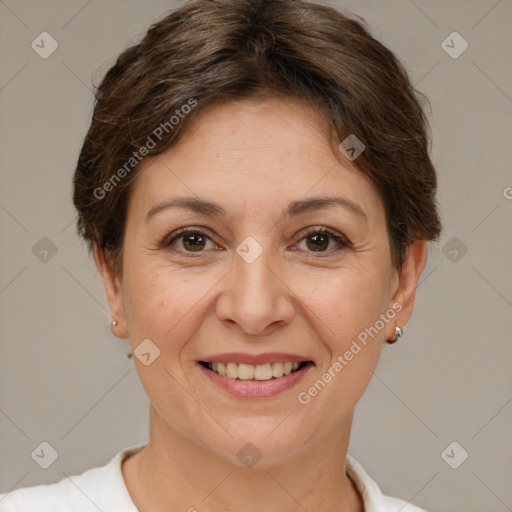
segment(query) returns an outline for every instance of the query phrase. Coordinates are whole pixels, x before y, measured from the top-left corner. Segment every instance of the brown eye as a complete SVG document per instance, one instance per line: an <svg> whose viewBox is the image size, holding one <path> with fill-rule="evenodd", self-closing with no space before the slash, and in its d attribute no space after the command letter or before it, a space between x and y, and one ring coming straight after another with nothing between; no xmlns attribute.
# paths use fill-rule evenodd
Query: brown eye
<svg viewBox="0 0 512 512"><path fill-rule="evenodd" d="M202 234L198 233L188 233L182 236L182 243L185 250L190 251L201 251L205 246L206 242L206 238Z"/></svg>
<svg viewBox="0 0 512 512"><path fill-rule="evenodd" d="M350 242L342 235L323 228L316 228L308 233L300 240L298 245L301 250L308 252L325 253L329 254L351 247Z"/></svg>
<svg viewBox="0 0 512 512"><path fill-rule="evenodd" d="M307 237L307 247L313 251L324 251L329 245L330 239L329 235L323 234L315 234Z"/></svg>
<svg viewBox="0 0 512 512"><path fill-rule="evenodd" d="M161 249L168 249L183 253L200 253L215 249L216 246L208 235L201 231L188 228L183 228L173 233L170 237L164 238L160 245Z"/></svg>

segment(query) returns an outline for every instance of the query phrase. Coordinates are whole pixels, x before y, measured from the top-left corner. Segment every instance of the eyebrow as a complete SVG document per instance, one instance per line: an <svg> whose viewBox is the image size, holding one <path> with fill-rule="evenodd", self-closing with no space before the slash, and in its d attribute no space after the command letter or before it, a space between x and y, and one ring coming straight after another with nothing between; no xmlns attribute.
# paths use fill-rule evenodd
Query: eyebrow
<svg viewBox="0 0 512 512"><path fill-rule="evenodd" d="M294 217L306 213L334 206L339 206L367 220L367 216L363 209L356 203L346 198L340 197L324 196L322 197L316 197L294 201L290 203L285 213L285 217ZM220 206L212 202L206 200L190 197L183 198L175 198L161 202L153 206L148 212L146 216L146 222L158 213L166 209L175 207L187 209L199 214L207 216L222 218L226 216L225 210Z"/></svg>

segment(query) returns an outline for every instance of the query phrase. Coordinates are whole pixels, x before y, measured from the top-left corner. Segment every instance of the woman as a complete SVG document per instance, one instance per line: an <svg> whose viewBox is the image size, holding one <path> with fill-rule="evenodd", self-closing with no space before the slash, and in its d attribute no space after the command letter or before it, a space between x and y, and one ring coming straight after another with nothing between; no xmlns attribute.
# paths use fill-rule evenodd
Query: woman
<svg viewBox="0 0 512 512"><path fill-rule="evenodd" d="M384 343L395 343L412 314L416 287L425 264L426 242L437 238L441 229L435 203L436 175L428 154L427 124L417 94L398 60L359 23L326 6L290 0L194 0L152 26L142 41L123 52L100 84L93 117L74 176L74 203L78 212L78 230L88 244L102 278L111 314L111 332L130 341L137 371L150 401L150 443L121 451L106 465L51 485L20 489L2 497L0 510L205 511L272 511L321 510L342 512L421 511L404 500L385 496L363 468L347 453L354 408L369 383Z"/></svg>

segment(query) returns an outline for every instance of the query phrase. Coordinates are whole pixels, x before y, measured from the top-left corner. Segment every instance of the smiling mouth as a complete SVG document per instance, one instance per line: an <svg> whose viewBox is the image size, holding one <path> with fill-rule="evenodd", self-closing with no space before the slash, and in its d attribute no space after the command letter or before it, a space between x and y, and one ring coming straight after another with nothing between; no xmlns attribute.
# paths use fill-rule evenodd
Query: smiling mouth
<svg viewBox="0 0 512 512"><path fill-rule="evenodd" d="M258 365L230 363L210 362L200 361L201 365L219 375L230 379L266 381L279 378L299 371L306 366L314 363L310 362L281 362L269 363Z"/></svg>

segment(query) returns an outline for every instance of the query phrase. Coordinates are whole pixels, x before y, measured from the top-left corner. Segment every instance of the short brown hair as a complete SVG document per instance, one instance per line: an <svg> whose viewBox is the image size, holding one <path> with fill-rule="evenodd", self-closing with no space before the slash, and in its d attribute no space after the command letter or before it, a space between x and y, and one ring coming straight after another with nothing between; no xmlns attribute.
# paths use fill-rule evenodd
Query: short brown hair
<svg viewBox="0 0 512 512"><path fill-rule="evenodd" d="M429 101L412 86L405 70L393 53L371 35L363 19L356 20L330 7L294 0L191 0L151 26L142 40L122 52L96 89L96 100L91 124L82 147L74 177L73 201L78 213L77 229L91 251L96 244L104 251L116 272L120 272L128 194L136 172L129 174L128 161L135 169L140 153L155 155L168 149L200 110L219 102L284 95L311 102L324 113L339 142L352 133L365 144L365 150L354 162L374 185L384 204L393 261L397 268L401 268L407 246L416 240L435 240L441 229L435 198L437 183L435 170L429 156L428 124L421 103ZM195 109L170 128L171 121L193 99ZM158 126L164 126L156 147L149 148L148 139Z"/></svg>

